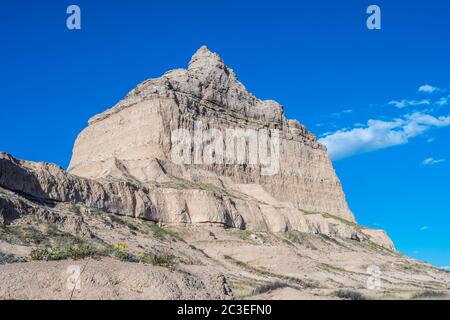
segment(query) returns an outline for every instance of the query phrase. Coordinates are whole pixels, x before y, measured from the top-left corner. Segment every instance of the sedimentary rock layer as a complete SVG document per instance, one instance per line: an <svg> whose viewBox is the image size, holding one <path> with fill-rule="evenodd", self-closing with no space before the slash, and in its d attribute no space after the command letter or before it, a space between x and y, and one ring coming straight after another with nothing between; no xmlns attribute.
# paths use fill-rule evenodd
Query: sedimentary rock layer
<svg viewBox="0 0 450 320"><path fill-rule="evenodd" d="M236 185L260 185L263 191L280 202L287 202L295 208L317 212L326 212L354 222L354 217L348 207L340 182L335 173L324 146L317 142L316 137L297 121L286 119L281 105L274 101L263 101L252 95L238 80L233 70L228 67L218 55L202 47L193 56L187 69L171 70L159 78L145 81L139 85L114 107L91 119L87 128L80 133L74 147L69 172L79 176L91 178L131 178L145 185L171 181L176 177L195 182L205 182L231 190L236 189ZM170 156L174 148L173 133L181 128L194 137L196 127L219 130L225 140L227 130L275 130L280 133L279 168L275 174L265 175L261 164L219 163L208 164L195 162L175 164ZM247 150L252 150L252 141L245 141ZM240 191L246 193L244 186Z"/></svg>
<svg viewBox="0 0 450 320"><path fill-rule="evenodd" d="M53 164L32 162L19 160L5 153L0 153L0 187L21 195L14 198L7 194L0 192L0 211L3 223L8 224L24 215L35 214L55 223L67 218L56 210L52 209L55 202L80 204L89 208L99 209L108 212L159 222L179 224L191 223L218 224L228 227L266 232L285 232L290 230L348 238L360 241L369 240L390 249L394 248L392 242L383 231L364 228L350 221L328 214L303 211L288 203L279 202L262 189L260 185L241 185L249 194L232 191L205 184L197 184L184 180L178 180L178 185L172 182L148 188L133 182L117 180L100 179L96 180L78 177L67 173L61 168ZM69 223L75 232L79 232L77 220Z"/></svg>
<svg viewBox="0 0 450 320"><path fill-rule="evenodd" d="M388 248L393 249L392 242L383 231L364 228L356 224L326 150L308 130L296 120L289 120L285 117L282 106L274 101L263 101L250 94L219 56L202 46L192 58L188 68L169 71L160 78L148 80L140 84L115 106L90 120L88 126L77 138L68 172L53 164L32 162L19 160L5 153L0 153L0 187L18 193L20 197L13 198L0 193L1 213L5 224L25 214L32 213L58 220L65 216L52 209L52 202L75 203L86 207L158 222L180 224L218 224L228 227L266 232L285 232L290 230L348 238L359 241L370 240ZM223 148L211 150L212 140ZM180 142L187 142L187 148L179 152ZM75 221L71 224L75 230L80 223ZM182 154L181 161L173 156Z"/></svg>

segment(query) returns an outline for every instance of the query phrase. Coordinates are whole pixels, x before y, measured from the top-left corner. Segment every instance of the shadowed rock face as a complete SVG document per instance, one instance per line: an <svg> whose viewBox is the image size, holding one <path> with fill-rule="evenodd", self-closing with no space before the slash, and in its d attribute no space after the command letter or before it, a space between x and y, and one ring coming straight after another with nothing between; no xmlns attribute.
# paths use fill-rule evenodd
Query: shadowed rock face
<svg viewBox="0 0 450 320"><path fill-rule="evenodd" d="M352 222L326 213L316 213L303 211L288 203L279 202L257 184L236 185L233 191L207 184L196 183L180 179L156 185L148 186L124 179L101 178L97 179L83 178L67 173L55 164L30 162L16 159L10 155L0 152L0 187L19 194L19 197L0 192L0 211L2 224L8 224L27 215L34 215L52 223L60 223L63 228L79 233L90 234L82 229L83 222L53 208L55 203L67 203L80 204L87 207L121 215L134 217L152 221L180 224L190 223L197 224L218 224L229 227L249 230L257 232L284 232L293 230L302 232L335 236L361 241L369 240L389 249L394 249L392 242L383 231L363 228Z"/></svg>
<svg viewBox="0 0 450 320"><path fill-rule="evenodd" d="M226 66L220 57L202 46L192 57L188 68L169 71L160 78L147 80L140 84L115 106L90 120L89 125L79 136L74 146L72 159L68 171L79 176L91 178L113 177L121 179L125 177L132 178L145 185L171 181L175 178L181 178L195 183L204 182L232 191L238 189L243 193L247 193L245 185L249 185L253 198L254 184L261 187L262 197L267 195L279 202L288 203L290 207L316 212L326 212L354 222L354 217L347 205L345 197L324 146L317 142L316 137L297 121L286 119L281 105L274 101L263 101L252 95L238 80L233 70ZM279 130L280 138L279 169L275 175L262 175L260 165L222 164L174 164L171 160L171 152L174 148L172 133L178 129L184 129L193 136L196 125L204 129L218 129L226 140L226 129ZM245 146L251 150L252 146L248 140Z"/></svg>
<svg viewBox="0 0 450 320"><path fill-rule="evenodd" d="M0 153L0 187L19 193L29 199L47 202L78 203L86 207L157 222L184 224L215 224L258 232L285 232L290 230L341 237L361 241L369 240L392 250L392 242L383 231L364 228L356 224L324 146L317 142L316 137L297 121L286 119L281 105L274 101L262 101L250 94L218 55L202 47L193 56L187 69L179 69L168 72L160 78L148 80L140 84L115 106L90 120L88 126L77 138L68 172L55 165L18 160L5 153ZM277 171L269 175L264 173L264 164L229 162L218 163L196 162L195 156L205 159L206 148L197 150L181 163L173 161L173 152L177 145L173 133L181 129L184 135L195 137L199 129L205 133L209 128L216 131L225 146L228 132L266 132L279 137L279 153L274 152L273 145L264 146L272 155L279 154ZM65 221L60 213L45 205L29 203L21 197L13 199L0 193L2 220L6 223L32 212L49 219ZM253 154L255 140L242 140L246 158ZM79 229L80 221L69 223L69 229ZM237 143L230 156L235 157L238 149Z"/></svg>

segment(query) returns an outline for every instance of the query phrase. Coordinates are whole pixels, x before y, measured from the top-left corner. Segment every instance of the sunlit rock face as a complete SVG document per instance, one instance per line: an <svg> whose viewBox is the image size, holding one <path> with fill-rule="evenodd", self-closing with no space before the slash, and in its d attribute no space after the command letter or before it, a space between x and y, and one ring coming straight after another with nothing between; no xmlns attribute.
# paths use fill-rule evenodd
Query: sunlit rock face
<svg viewBox="0 0 450 320"><path fill-rule="evenodd" d="M158 184L174 182L178 178L195 183L205 183L234 192L243 193L262 202L266 196L270 196L281 206L315 212L324 212L355 221L348 207L339 180L336 176L324 146L317 142L316 137L297 121L286 119L281 105L274 101L263 101L250 94L239 81L233 70L226 66L220 57L202 46L190 60L188 68L169 71L159 78L147 80L140 84L114 107L92 118L88 126L79 136L74 146L73 155L68 171L79 176L91 178L124 178L133 179L145 185L154 186ZM274 174L262 174L260 164L245 164L197 163L192 159L191 163L175 164L171 157L173 132L179 129L186 129L193 137L196 126L203 130L216 129L221 130L225 145L227 129L275 130L279 131L279 167ZM246 147L251 150L251 141L246 141ZM256 196L254 184L260 186ZM189 187L179 193L190 193Z"/></svg>
<svg viewBox="0 0 450 320"><path fill-rule="evenodd" d="M148 80L140 84L115 106L90 120L88 126L77 138L68 172L52 164L19 160L5 153L0 154L0 187L46 201L81 204L109 212L158 222L180 224L211 224L263 232L285 232L290 230L348 238L360 241L371 240L385 247L393 248L392 242L383 231L371 230L358 226L347 204L339 181L334 171L325 147L316 141L316 137L297 121L286 119L281 105L274 101L263 101L250 94L220 57L202 46L192 57L188 68L169 71L160 78ZM8 210L3 219L12 220L28 212L37 212L43 216L53 215L25 202L0 199Z"/></svg>

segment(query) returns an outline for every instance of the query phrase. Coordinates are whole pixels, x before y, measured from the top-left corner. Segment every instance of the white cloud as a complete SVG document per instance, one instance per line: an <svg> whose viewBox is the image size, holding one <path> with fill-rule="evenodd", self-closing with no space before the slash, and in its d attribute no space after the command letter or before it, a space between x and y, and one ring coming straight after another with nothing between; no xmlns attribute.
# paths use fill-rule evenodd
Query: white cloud
<svg viewBox="0 0 450 320"><path fill-rule="evenodd" d="M439 268L442 268L440 269L450 270L450 266L443 266Z"/></svg>
<svg viewBox="0 0 450 320"><path fill-rule="evenodd" d="M332 118L339 118L343 116L344 115L353 114L353 109L346 109L340 112L333 113L329 116Z"/></svg>
<svg viewBox="0 0 450 320"><path fill-rule="evenodd" d="M426 141L429 143L431 143L435 141L435 138L431 137L432 138L428 138Z"/></svg>
<svg viewBox="0 0 450 320"><path fill-rule="evenodd" d="M418 89L419 92L426 93L432 93L438 91L440 91L440 89L436 87L426 84L421 86Z"/></svg>
<svg viewBox="0 0 450 320"><path fill-rule="evenodd" d="M437 117L419 112L405 115L401 118L387 121L370 119L365 127L355 127L351 129L342 129L318 139L321 143L327 146L330 155L334 160L343 158L358 154L377 150L408 143L410 139L418 136L433 128L445 127L450 125L450 115L445 117L443 116Z"/></svg>
<svg viewBox="0 0 450 320"><path fill-rule="evenodd" d="M422 231L428 230L430 228L427 226L423 226L419 229Z"/></svg>
<svg viewBox="0 0 450 320"><path fill-rule="evenodd" d="M437 102L436 100L435 104L442 107L443 106L447 105L448 103L449 97L441 97Z"/></svg>
<svg viewBox="0 0 450 320"><path fill-rule="evenodd" d="M388 105L391 105L397 108L402 109L411 106L430 105L431 103L432 102L428 99L416 100L410 100L404 99L399 101L395 100L388 102Z"/></svg>
<svg viewBox="0 0 450 320"><path fill-rule="evenodd" d="M431 165L441 163L447 160L445 159L440 159L436 160L433 158L429 158L425 159L422 163L424 165Z"/></svg>

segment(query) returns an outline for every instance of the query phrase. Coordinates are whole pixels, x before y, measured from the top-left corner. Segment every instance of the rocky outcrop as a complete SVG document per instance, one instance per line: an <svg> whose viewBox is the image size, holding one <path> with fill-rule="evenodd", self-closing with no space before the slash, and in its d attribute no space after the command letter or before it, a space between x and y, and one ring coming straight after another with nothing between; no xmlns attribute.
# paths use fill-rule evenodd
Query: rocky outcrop
<svg viewBox="0 0 450 320"><path fill-rule="evenodd" d="M392 250L393 244L383 231L365 229L352 222L333 215L303 211L288 203L279 202L258 185L240 185L239 187L246 190L247 194L235 190L233 194L228 190L205 184L197 184L183 180L178 180L178 184L172 183L162 184L148 188L129 182L100 179L96 180L78 177L67 173L61 168L53 164L32 162L19 160L5 153L0 153L0 186L8 190L14 191L24 196L15 198L0 193L0 211L4 223L8 224L25 214L35 214L55 224L67 218L51 208L53 202L68 202L113 213L154 221L179 224L190 223L220 224L225 226L259 232L285 232L290 230L362 240L371 240ZM72 231L78 233L76 220ZM34 204L41 201L41 205Z"/></svg>
<svg viewBox="0 0 450 320"><path fill-rule="evenodd" d="M282 106L274 101L263 101L250 94L219 56L202 46L192 58L188 68L169 71L160 78L143 81L114 107L92 118L76 140L68 172L54 164L20 160L0 151L0 299L189 299L332 298L344 288L361 291L369 299L415 298L425 288L434 292L436 297L449 298L450 272L409 258L395 251L391 240L384 231L371 229L358 225L346 202L345 197L324 146L299 122L285 118ZM74 267L80 269L79 288L70 288L72 278ZM212 146L225 146L222 156Z"/></svg>
<svg viewBox="0 0 450 320"><path fill-rule="evenodd" d="M252 95L238 80L233 70L228 67L218 55L202 47L193 56L187 69L171 70L159 78L145 81L139 85L114 107L91 119L87 128L80 133L74 146L72 159L68 171L76 175L91 178L115 177L120 178L131 177L144 184L171 180L175 177L197 182L206 182L232 190L236 184L258 184L275 199L293 204L296 208L312 211L325 212L354 221L353 215L348 208L339 180L336 176L326 150L306 128L297 121L286 119L281 105L274 101L263 101ZM279 152L279 169L276 174L265 175L261 164L238 163L212 164L198 163L192 154L187 163L175 164L170 157L174 147L173 133L181 129L193 137L196 130L218 129L226 145L226 129L240 130L277 130L280 139ZM246 155L251 154L252 141L245 141ZM205 158L205 150L198 150L200 159Z"/></svg>
<svg viewBox="0 0 450 320"><path fill-rule="evenodd" d="M61 168L56 165L48 163L41 163L19 160L5 153L0 153L0 186L13 191L19 192L37 199L47 201L82 203L89 207L101 209L112 213L151 218L155 210L146 190L126 181L96 181L78 177L68 174Z"/></svg>
<svg viewBox="0 0 450 320"><path fill-rule="evenodd" d="M8 223L25 213L36 212L45 217L58 215L51 207L53 202L81 204L86 207L157 222L177 224L215 224L258 232L285 232L290 230L348 238L359 241L371 240L392 250L392 242L383 231L371 230L358 226L346 202L345 197L326 150L308 130L296 120L287 120L281 105L274 101L263 101L250 94L238 80L235 74L218 55L202 47L193 56L187 69L172 70L159 78L143 81L114 107L91 119L88 126L77 138L68 172L53 164L19 160L5 153L0 153L0 187L19 193L29 200L45 203L36 207L1 195L3 221ZM187 149L179 149L185 144L187 140Z"/></svg>

